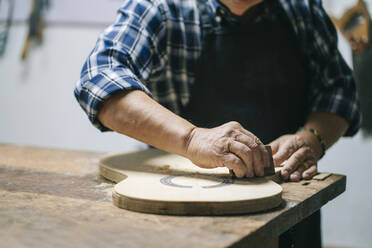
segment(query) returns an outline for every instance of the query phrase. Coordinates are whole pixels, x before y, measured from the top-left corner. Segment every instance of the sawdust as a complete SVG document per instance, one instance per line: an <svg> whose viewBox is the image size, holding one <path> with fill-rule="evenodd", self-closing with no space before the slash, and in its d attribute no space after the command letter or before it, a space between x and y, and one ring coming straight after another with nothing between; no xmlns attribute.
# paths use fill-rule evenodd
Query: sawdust
<svg viewBox="0 0 372 248"><path fill-rule="evenodd" d="M159 167L158 168L157 166L156 171L165 172L170 170L170 165L164 165Z"/></svg>
<svg viewBox="0 0 372 248"><path fill-rule="evenodd" d="M100 184L95 186L95 188L102 192L106 194L106 198L107 200L111 200L112 198L112 191L113 193L114 184L108 183L102 183Z"/></svg>

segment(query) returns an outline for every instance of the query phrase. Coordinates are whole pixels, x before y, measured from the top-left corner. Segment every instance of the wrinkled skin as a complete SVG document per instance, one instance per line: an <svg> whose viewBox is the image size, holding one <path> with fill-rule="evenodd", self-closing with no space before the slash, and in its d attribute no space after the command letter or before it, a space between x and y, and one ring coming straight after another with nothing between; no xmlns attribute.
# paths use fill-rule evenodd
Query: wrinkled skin
<svg viewBox="0 0 372 248"><path fill-rule="evenodd" d="M269 166L269 156L270 156L262 143L255 135L245 129L237 122L230 122L218 127L209 129L203 128L196 128L192 131L188 141L187 150L187 156L193 163L202 168L213 168L226 166L228 168L234 171L235 175L239 178L245 177L262 176L264 175L264 167Z"/></svg>
<svg viewBox="0 0 372 248"><path fill-rule="evenodd" d="M313 142L309 139L306 139L300 134L285 135L280 137L274 141L270 144L272 148L273 154L274 165L279 166L284 163L281 173L283 179L288 179L292 181L298 181L302 179L311 179L317 172L317 162L320 156L315 150L316 143L317 141Z"/></svg>
<svg viewBox="0 0 372 248"><path fill-rule="evenodd" d="M202 168L207 168L226 167L234 171L235 175L239 178L246 177L263 176L265 167L269 166L269 155L261 141L253 134L244 129L238 122L230 122L218 127L209 129L203 128L195 128L190 135L188 142L187 151L188 157L193 163ZM270 144L272 148L274 164L277 166L284 164L281 174L283 179L287 180L296 181L303 179L311 179L317 172L317 162L320 157L318 140L311 139L312 133L299 132L299 133L281 136Z"/></svg>

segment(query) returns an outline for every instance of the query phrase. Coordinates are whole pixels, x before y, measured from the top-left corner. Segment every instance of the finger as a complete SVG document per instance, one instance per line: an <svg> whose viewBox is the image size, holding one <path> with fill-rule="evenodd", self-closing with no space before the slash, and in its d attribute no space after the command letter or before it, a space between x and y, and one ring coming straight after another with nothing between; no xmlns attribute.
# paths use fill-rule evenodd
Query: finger
<svg viewBox="0 0 372 248"><path fill-rule="evenodd" d="M254 145L255 143L257 147L257 145L261 145L263 144L259 138L249 131L245 129L242 126L239 130L240 132L249 137L252 137L250 138L254 141Z"/></svg>
<svg viewBox="0 0 372 248"><path fill-rule="evenodd" d="M270 155L265 145L260 145L259 147L261 154L262 162L264 167L266 167L266 168L270 166L270 163L269 156L273 156L272 155L271 153Z"/></svg>
<svg viewBox="0 0 372 248"><path fill-rule="evenodd" d="M272 154L273 155L277 153L279 149L280 143L278 140L275 140L270 143L268 144L271 146Z"/></svg>
<svg viewBox="0 0 372 248"><path fill-rule="evenodd" d="M295 148L294 150L293 145L291 142L285 142L280 145L279 146L278 150L273 156L273 158L275 166L279 166L285 161L289 159L291 155L295 152Z"/></svg>
<svg viewBox="0 0 372 248"><path fill-rule="evenodd" d="M300 181L302 178L302 174L306 169L307 168L303 165L300 165L297 169L297 170L290 174L290 180L293 181Z"/></svg>
<svg viewBox="0 0 372 248"><path fill-rule="evenodd" d="M253 166L255 174L255 175L259 176L263 176L264 174L264 166L262 162L262 159L260 150L257 148L252 151L253 153Z"/></svg>
<svg viewBox="0 0 372 248"><path fill-rule="evenodd" d="M306 161L310 159L312 159L310 152L310 149L306 147L302 147L292 154L291 156L285 164L281 172L282 172L282 176L284 179L288 179L291 173L295 171L298 167L300 165Z"/></svg>
<svg viewBox="0 0 372 248"><path fill-rule="evenodd" d="M254 176L252 164L253 160L252 155L252 151L249 147L242 143L235 141L233 141L230 145L229 150L240 158L244 162L246 169L246 171L245 176L249 177L253 177Z"/></svg>
<svg viewBox="0 0 372 248"><path fill-rule="evenodd" d="M244 144L249 147L249 148L253 150L254 149L258 146L256 138L253 134L249 135L248 135L245 133L238 131L235 136L234 139L234 140Z"/></svg>
<svg viewBox="0 0 372 248"><path fill-rule="evenodd" d="M309 167L310 168L306 170L302 173L302 177L307 180L311 179L312 177L316 175L317 171L317 165L313 165Z"/></svg>
<svg viewBox="0 0 372 248"><path fill-rule="evenodd" d="M234 172L237 178L243 178L246 173L246 169L244 164L242 160L237 156L232 153L229 153L223 157L223 165L230 169Z"/></svg>
<svg viewBox="0 0 372 248"><path fill-rule="evenodd" d="M261 150L266 149L260 140L250 132L246 130L243 128L241 128L239 133L235 136L235 140L244 144L248 146L252 151L253 155L253 159L252 164L254 169L255 175L259 176L263 176L264 175L264 171L265 161L262 156L261 151ZM267 163L269 162L267 158ZM262 148L258 147L262 146Z"/></svg>

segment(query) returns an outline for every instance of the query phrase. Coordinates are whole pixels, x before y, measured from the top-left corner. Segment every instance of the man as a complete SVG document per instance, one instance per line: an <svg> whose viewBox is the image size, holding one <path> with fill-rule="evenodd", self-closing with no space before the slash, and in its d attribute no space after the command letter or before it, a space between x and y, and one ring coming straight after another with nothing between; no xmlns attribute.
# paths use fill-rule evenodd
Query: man
<svg viewBox="0 0 372 248"><path fill-rule="evenodd" d="M294 181L311 178L317 171L317 161L324 155L324 151L344 135L352 137L360 127L360 114L353 76L337 49L337 35L319 0L299 1L275 0L129 0L120 8L117 21L103 32L83 68L80 80L75 90L76 97L93 124L103 131L112 130L127 135L163 150L184 156L200 167L209 168L224 166L234 171L237 177L262 176L264 167L268 165L267 153L262 144L271 143L275 166L286 162L282 170L282 178ZM320 247L319 213L282 238L281 247L294 243L299 247ZM318 229L305 227L315 225Z"/></svg>

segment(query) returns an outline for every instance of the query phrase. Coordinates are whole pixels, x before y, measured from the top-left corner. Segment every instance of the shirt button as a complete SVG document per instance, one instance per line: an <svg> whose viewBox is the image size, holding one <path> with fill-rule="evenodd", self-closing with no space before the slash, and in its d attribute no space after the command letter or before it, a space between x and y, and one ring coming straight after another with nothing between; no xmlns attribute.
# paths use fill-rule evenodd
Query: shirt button
<svg viewBox="0 0 372 248"><path fill-rule="evenodd" d="M215 20L217 21L215 22L221 22L221 17L220 16L216 16Z"/></svg>

